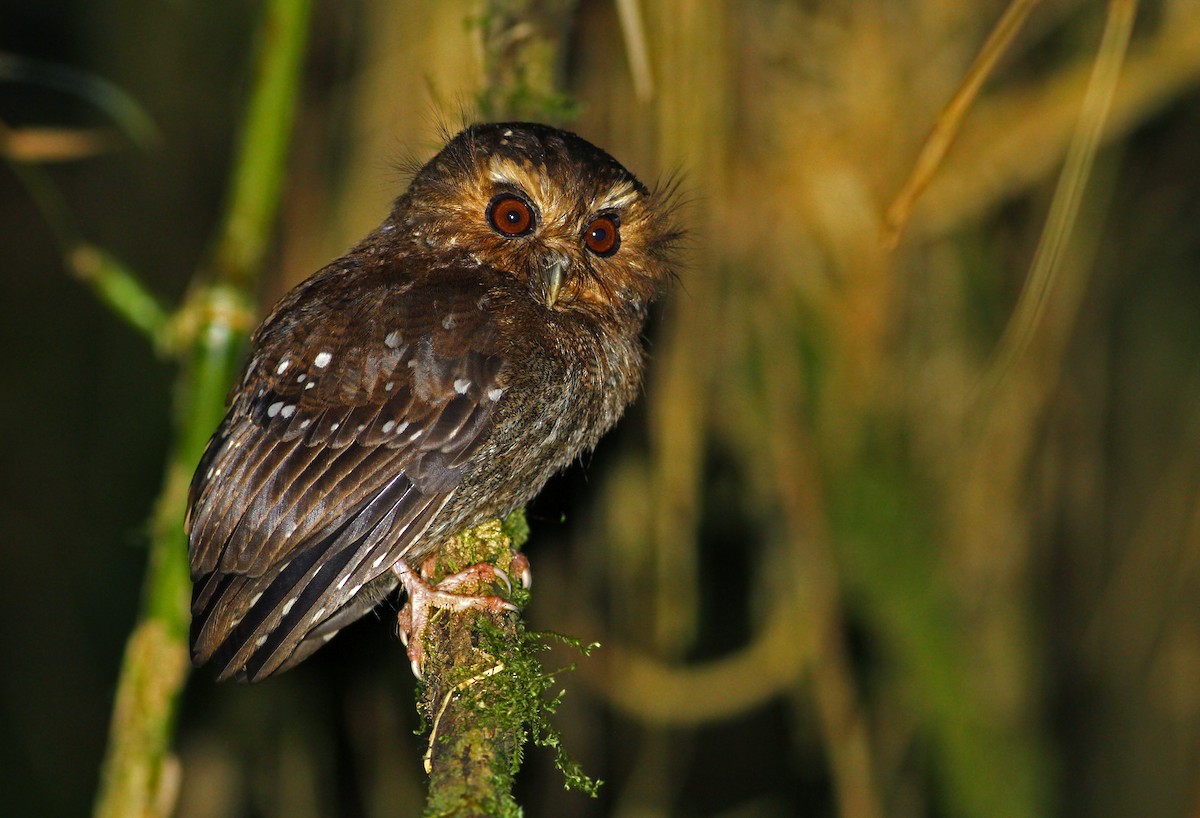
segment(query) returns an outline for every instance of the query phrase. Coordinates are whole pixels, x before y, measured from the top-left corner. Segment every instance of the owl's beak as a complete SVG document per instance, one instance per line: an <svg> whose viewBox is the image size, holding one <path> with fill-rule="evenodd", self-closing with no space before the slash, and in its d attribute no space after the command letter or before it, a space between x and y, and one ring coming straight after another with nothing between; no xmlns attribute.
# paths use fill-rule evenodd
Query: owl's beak
<svg viewBox="0 0 1200 818"><path fill-rule="evenodd" d="M542 278L547 306L552 308L558 299L559 293L562 285L569 260L563 256L555 255L550 258L542 271Z"/></svg>

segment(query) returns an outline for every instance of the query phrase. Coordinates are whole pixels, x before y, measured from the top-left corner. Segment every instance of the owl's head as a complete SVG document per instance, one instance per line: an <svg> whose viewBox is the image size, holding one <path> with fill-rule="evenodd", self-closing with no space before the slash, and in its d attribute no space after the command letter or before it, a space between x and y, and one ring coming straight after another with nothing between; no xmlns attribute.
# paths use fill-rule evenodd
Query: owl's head
<svg viewBox="0 0 1200 818"><path fill-rule="evenodd" d="M551 309L602 312L632 310L640 314L672 276L671 250L680 235L670 222L669 196L656 195L609 154L572 133L533 123L475 124L458 134L416 174L407 193L398 200L391 220L418 244L440 253L461 254L526 281L533 296Z"/></svg>

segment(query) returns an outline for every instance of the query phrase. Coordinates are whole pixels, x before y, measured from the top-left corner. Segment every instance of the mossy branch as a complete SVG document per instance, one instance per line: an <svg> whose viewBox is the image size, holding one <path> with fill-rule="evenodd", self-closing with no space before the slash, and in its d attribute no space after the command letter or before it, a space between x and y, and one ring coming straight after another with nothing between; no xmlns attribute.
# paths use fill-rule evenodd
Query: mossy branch
<svg viewBox="0 0 1200 818"><path fill-rule="evenodd" d="M225 394L237 371L240 350L254 314L250 293L261 267L279 203L279 192L298 89L309 14L308 0L272 0L265 7L255 81L232 180L232 191L224 232L217 243L216 282L202 269L187 304L168 322L129 272L100 258L92 282L104 301L132 324L161 340L165 325L173 328L171 348L182 358L176 393L176 434L152 527L143 608L126 648L95 809L96 817L163 816L171 813L178 778L170 755L177 705L188 670L189 573L183 519L190 476L211 433L224 413Z"/></svg>
<svg viewBox="0 0 1200 818"><path fill-rule="evenodd" d="M431 777L426 816L487 816L517 814L518 810L511 796L513 772L520 747L519 723L516 727L506 718L501 700L507 656L518 649L516 615L509 611L490 612L437 610L425 635L424 685L418 707L431 732L424 766ZM492 521L453 538L439 556L433 582L482 562L508 572L512 565L514 540L504 532L499 520ZM485 594L496 592L492 587L462 588L463 593ZM493 635L490 652L484 647L483 632Z"/></svg>
<svg viewBox="0 0 1200 818"><path fill-rule="evenodd" d="M479 114L486 120L536 120L561 125L577 116L579 105L571 95L563 90L561 81L564 47L577 0L489 0L471 21L478 34L485 82L476 99Z"/></svg>
<svg viewBox="0 0 1200 818"><path fill-rule="evenodd" d="M523 758L523 745L528 741L555 748L568 785L593 795L600 784L587 778L563 751L558 733L550 727L546 717L556 709L562 695L545 697L555 675L544 672L538 655L548 648L543 634L529 633L515 612L461 611L439 610L432 618L425 639L424 684L420 691L419 709L431 732L424 766L431 779L425 818L467 818L471 816L519 816L522 812L512 796L513 780ZM484 562L511 574L515 548L528 536L523 512L517 512L504 521L494 520L453 538L439 556L433 581ZM521 608L531 598L527 589L515 584L511 600ZM494 594L494 587L463 588L463 593Z"/></svg>

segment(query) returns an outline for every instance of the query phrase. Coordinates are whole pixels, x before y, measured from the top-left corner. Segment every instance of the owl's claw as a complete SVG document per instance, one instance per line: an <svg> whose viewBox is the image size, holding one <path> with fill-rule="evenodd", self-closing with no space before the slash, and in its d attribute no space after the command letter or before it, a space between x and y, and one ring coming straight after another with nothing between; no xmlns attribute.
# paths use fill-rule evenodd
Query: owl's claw
<svg viewBox="0 0 1200 818"><path fill-rule="evenodd" d="M436 586L437 590L452 594L464 585L480 585L499 580L505 585L505 595L511 595L513 587L511 580L505 571L488 563L479 563L460 572L446 577ZM463 593L462 598L487 598Z"/></svg>
<svg viewBox="0 0 1200 818"><path fill-rule="evenodd" d="M458 593L458 589L469 584L474 587L497 580L503 581L510 594L513 585L505 572L487 563L481 563L446 577L434 587L425 579L424 574L433 570L434 563L427 561L420 571L413 570L404 560L399 560L392 569L403 585L408 598L398 614L399 632L416 678L422 679L424 633L429 624L434 607L460 611L473 608L494 613L519 610L516 605L499 596ZM528 573L528 560L521 575Z"/></svg>
<svg viewBox="0 0 1200 818"><path fill-rule="evenodd" d="M529 559L523 553L513 550L509 567L510 571L519 572L522 587L527 590L531 589L532 581L532 576Z"/></svg>

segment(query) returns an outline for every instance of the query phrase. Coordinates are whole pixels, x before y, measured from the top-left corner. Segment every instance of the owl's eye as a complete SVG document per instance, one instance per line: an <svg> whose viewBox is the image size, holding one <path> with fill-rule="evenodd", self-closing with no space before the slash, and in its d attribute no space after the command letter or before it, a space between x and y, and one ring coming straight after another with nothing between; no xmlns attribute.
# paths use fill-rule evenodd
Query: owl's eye
<svg viewBox="0 0 1200 818"><path fill-rule="evenodd" d="M511 193L504 193L498 195L491 200L486 212L487 220L492 228L507 238L515 238L529 234L535 226L535 220L532 208L525 200Z"/></svg>
<svg viewBox="0 0 1200 818"><path fill-rule="evenodd" d="M620 245L619 222L616 216L601 216L591 221L584 230L584 242L586 247L594 253L602 257L609 256L616 252Z"/></svg>

